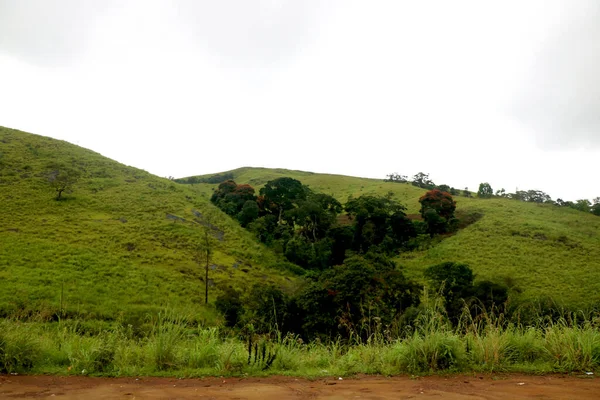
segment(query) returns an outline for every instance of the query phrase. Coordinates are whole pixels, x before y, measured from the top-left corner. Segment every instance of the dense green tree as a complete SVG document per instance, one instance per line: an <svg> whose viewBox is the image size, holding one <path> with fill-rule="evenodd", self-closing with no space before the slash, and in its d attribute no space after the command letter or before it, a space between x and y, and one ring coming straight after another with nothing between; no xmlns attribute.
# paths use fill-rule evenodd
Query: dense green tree
<svg viewBox="0 0 600 400"><path fill-rule="evenodd" d="M244 309L240 293L231 287L226 287L217 297L215 303L216 309L223 314L225 321L225 325L229 327L234 327L238 322L243 313Z"/></svg>
<svg viewBox="0 0 600 400"><path fill-rule="evenodd" d="M235 217L241 222L240 217L244 219L243 225L251 222L247 219L251 214L250 210L246 213L242 212L247 202L256 202L255 189L249 185L245 184L238 185L232 180L228 180L221 183L213 193L210 200L214 204L230 216Z"/></svg>
<svg viewBox="0 0 600 400"><path fill-rule="evenodd" d="M351 226L335 226L328 232L328 236L332 242L331 245L331 252L329 265L332 266L342 264L345 260L347 251L352 248L354 236L353 230Z"/></svg>
<svg viewBox="0 0 600 400"><path fill-rule="evenodd" d="M393 263L380 254L369 253L365 256L354 256L347 259L344 264L325 271L298 295L303 309L304 332L310 337L319 332L332 337L338 334L348 335L352 333L360 334L365 327L379 322L386 325L402 314L404 310L419 303L420 286L408 279L397 269Z"/></svg>
<svg viewBox="0 0 600 400"><path fill-rule="evenodd" d="M342 205L333 197L325 194L317 193L309 193L308 198L298 203L298 207L294 208L285 212L284 216L284 220L293 226L299 226L299 233L304 235L310 240L314 242L326 236L328 230L336 221L337 216L342 210Z"/></svg>
<svg viewBox="0 0 600 400"><path fill-rule="evenodd" d="M490 184L486 182L487 183L480 183L477 195L480 198L491 198L493 195L493 190Z"/></svg>
<svg viewBox="0 0 600 400"><path fill-rule="evenodd" d="M259 216L259 208L257 202L253 200L247 200L244 204L240 212L237 217L238 220L243 227L247 227L250 223L256 220Z"/></svg>
<svg viewBox="0 0 600 400"><path fill-rule="evenodd" d="M265 333L280 330L285 332L289 322L287 309L289 300L288 296L279 288L271 284L257 284L252 286L248 292L244 302L245 308L245 312L243 316L243 321L247 324L252 324L257 331Z"/></svg>
<svg viewBox="0 0 600 400"><path fill-rule="evenodd" d="M448 193L436 189L429 191L418 200L421 205L420 214L428 226L428 232L432 235L443 233L450 231L453 223L455 222L454 214L456 207L456 202L449 193Z"/></svg>
<svg viewBox="0 0 600 400"><path fill-rule="evenodd" d="M279 223L283 222L283 213L286 211L291 209L302 200L305 200L308 192L307 188L299 181L295 179L287 177L283 177L267 182L264 187L260 189L260 195L264 198L264 202L273 204Z"/></svg>
<svg viewBox="0 0 600 400"><path fill-rule="evenodd" d="M428 280L435 291L443 296L446 302L446 309L450 319L456 321L464 305L463 300L469 298L472 294L474 276L473 272L469 266L465 264L450 262L445 262L427 268L424 272L424 276Z"/></svg>
<svg viewBox="0 0 600 400"><path fill-rule="evenodd" d="M416 235L416 232L409 226L413 223L406 217L405 211L405 207L390 196L363 195L357 198L350 198L345 206L346 214L352 219L354 232L353 247L355 251L366 253L373 246L381 245L388 238L388 242L397 245Z"/></svg>
<svg viewBox="0 0 600 400"><path fill-rule="evenodd" d="M486 280L480 281L474 284L472 291L471 309L473 314L476 314L481 311L490 312L495 308L503 306L508 301L508 287L505 285Z"/></svg>
<svg viewBox="0 0 600 400"><path fill-rule="evenodd" d="M277 221L277 217L271 214L270 214L260 217L252 222L247 226L248 230L255 234L258 239L262 242L268 244L272 242L274 238L274 232L278 225Z"/></svg>
<svg viewBox="0 0 600 400"><path fill-rule="evenodd" d="M571 207L579 211L586 212L591 212L592 203L589 200L585 199L581 199L576 201L577 202Z"/></svg>
<svg viewBox="0 0 600 400"><path fill-rule="evenodd" d="M596 197L593 201L593 204L591 208L591 211L594 215L599 216L600 216L600 197Z"/></svg>

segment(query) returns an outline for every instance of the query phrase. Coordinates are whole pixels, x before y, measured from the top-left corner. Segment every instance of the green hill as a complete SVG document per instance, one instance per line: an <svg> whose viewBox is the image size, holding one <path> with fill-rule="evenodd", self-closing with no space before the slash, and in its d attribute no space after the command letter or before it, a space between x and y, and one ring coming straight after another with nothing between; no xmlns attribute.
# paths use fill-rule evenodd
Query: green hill
<svg viewBox="0 0 600 400"><path fill-rule="evenodd" d="M0 314L7 316L43 313L46 317L56 315L61 305L68 315L102 319L114 319L121 313L140 317L166 306L179 312L213 318L211 311L203 309L204 289L204 266L195 261L205 230L209 231L214 254L211 261L209 283L211 288L229 285L240 287L255 283L273 282L284 286L293 274L281 269L280 259L209 202L207 198L188 185L182 185L118 163L86 149L61 141L0 127L0 201L2 212L0 223ZM79 176L70 193L64 192L62 201L55 201L56 193L50 182L60 169Z"/></svg>
<svg viewBox="0 0 600 400"><path fill-rule="evenodd" d="M551 297L567 304L580 305L600 302L600 217L567 208L561 208L546 204L529 203L501 198L486 199L455 197L458 202L457 211L459 218L477 220L455 234L435 242L430 248L401 254L396 261L406 269L407 274L420 279L422 270L431 265L446 261L464 262L471 266L479 279L491 279L505 282L515 289L513 293L526 297ZM332 195L344 204L349 195L394 193L395 197L408 207L408 213L418 213L419 205L418 198L426 191L408 184L389 183L382 180L276 169L254 168L241 168L229 172L238 184L249 184L258 189L269 180L285 176L296 178L314 190ZM202 184L191 185L197 193L209 194L216 185Z"/></svg>

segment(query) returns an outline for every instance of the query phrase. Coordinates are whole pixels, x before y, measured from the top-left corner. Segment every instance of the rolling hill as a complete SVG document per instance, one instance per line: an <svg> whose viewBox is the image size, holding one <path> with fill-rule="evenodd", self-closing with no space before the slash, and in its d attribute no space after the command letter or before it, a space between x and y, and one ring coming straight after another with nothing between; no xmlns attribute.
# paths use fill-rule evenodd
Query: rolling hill
<svg viewBox="0 0 600 400"><path fill-rule="evenodd" d="M112 320L120 316L139 318L166 307L211 323L215 321L215 312L203 306L204 268L197 260L204 233L208 230L214 252L210 265L211 298L219 288L231 285L239 288L270 282L290 288L296 278L281 257L255 240L253 236L208 201L215 184L180 184L116 162L91 151L62 141L0 127L0 202L3 212L0 221L0 311L3 316L39 314L51 318L59 314L84 318ZM427 248L398 255L397 260L409 276L421 279L423 268L444 261L466 262L473 268L479 278L505 281L524 297L549 296L574 306L600 302L600 218L570 209L497 198L488 200L458 197L458 211L461 217L475 221L455 234L435 241ZM271 179L286 176L296 178L317 191L333 195L344 204L349 195L392 193L406 205L410 214L418 213L418 199L425 191L408 184L388 183L381 180L277 169L242 168L231 171L237 183L247 183L258 189ZM63 201L55 201L56 193L50 182L57 169L63 167L76 172L79 177L70 193L66 190Z"/></svg>
<svg viewBox="0 0 600 400"><path fill-rule="evenodd" d="M561 208L546 204L527 203L503 198L485 199L456 197L459 218L477 220L455 234L437 241L428 248L399 255L396 259L409 275L421 280L423 268L445 261L465 262L471 266L479 279L490 279L504 282L514 289L513 294L526 298L550 297L562 303L579 306L600 302L600 217L567 208ZM344 204L349 195L394 193L395 198L406 204L408 213L418 213L419 207L418 199L425 191L409 184L389 183L382 180L277 169L253 168L246 167L219 174L231 173L238 184L249 184L258 189L269 180L285 176L296 178L314 190L332 195ZM201 183L190 185L198 193L209 194L216 185Z"/></svg>
<svg viewBox="0 0 600 400"><path fill-rule="evenodd" d="M204 291L204 261L197 263L198 249L207 228L213 251L209 282L211 288L231 285L239 287L255 283L272 282L284 287L294 276L282 267L281 259L255 240L251 235L188 185L182 185L118 163L86 149L58 140L0 127L0 200L2 215L0 222L0 315L5 316L37 314L48 317L56 316L61 306L65 315L110 320L122 314L136 319L165 307L202 319L214 319L214 312L203 307ZM49 183L60 168L74 172L79 176L70 193L65 192L62 201L55 201L56 191Z"/></svg>

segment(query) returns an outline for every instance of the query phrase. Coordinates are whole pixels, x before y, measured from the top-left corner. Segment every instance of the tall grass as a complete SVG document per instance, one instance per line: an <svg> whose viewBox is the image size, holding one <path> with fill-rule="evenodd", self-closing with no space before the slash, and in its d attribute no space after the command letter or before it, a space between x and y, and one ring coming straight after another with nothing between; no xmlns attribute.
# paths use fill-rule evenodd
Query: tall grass
<svg viewBox="0 0 600 400"><path fill-rule="evenodd" d="M444 315L441 302L434 299L425 301L424 310L402 337L390 337L388 332L375 332L364 341L357 334L352 341L337 340L327 343L316 342L305 343L297 336L275 332L271 335L239 334L195 325L190 319L167 312L148 320L151 329L145 336L139 336L128 326L120 325L89 333L89 329L84 332L73 322L41 323L0 320L0 373L43 373L116 376L159 375L166 376L250 375L257 376L273 374L304 376L343 376L357 373L390 375L407 373L416 374L475 371L562 372L593 371L600 370L600 332L597 319L578 321L573 318L561 318L557 322L549 321L543 326L525 326L507 323L499 316L485 313L474 319L465 313L458 326L452 327Z"/></svg>

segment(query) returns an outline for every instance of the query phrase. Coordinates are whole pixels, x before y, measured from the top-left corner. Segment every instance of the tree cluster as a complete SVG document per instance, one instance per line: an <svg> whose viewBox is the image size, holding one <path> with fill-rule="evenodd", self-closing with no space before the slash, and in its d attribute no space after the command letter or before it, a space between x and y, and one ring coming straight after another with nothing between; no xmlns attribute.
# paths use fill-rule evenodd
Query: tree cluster
<svg viewBox="0 0 600 400"><path fill-rule="evenodd" d="M414 281L408 278L386 256L379 253L370 252L364 255L355 255L346 259L344 263L321 273L309 275L301 289L289 296L273 285L255 285L244 295L231 288L224 290L217 299L216 308L223 313L227 327L252 326L256 331L264 333L276 331L297 334L306 340L360 337L367 339L372 333L394 331L396 335L410 334L414 322L422 310L419 306L423 288ZM447 262L427 268L423 274L435 296L440 296L444 301L445 314L451 323L457 324L467 308L472 317L500 309L507 303L508 289L505 285L489 281L474 282L474 272L465 264Z"/></svg>
<svg viewBox="0 0 600 400"><path fill-rule="evenodd" d="M461 195L462 194L466 197L472 196L466 187L464 192L448 185L444 184L437 185L430 179L429 174L421 172L414 175L411 181L406 175L402 175L395 172L387 175L385 180L384 178L384 182L403 183L409 183L417 187L430 190L437 189L441 191L450 193L453 196Z"/></svg>
<svg viewBox="0 0 600 400"><path fill-rule="evenodd" d="M541 204L552 204L559 207L568 207L580 211L600 216L600 197L595 198L592 202L586 199L581 199L574 202L570 201L565 201L559 198L556 201L552 200L551 196L540 190L519 190L514 193L507 193L504 188L496 191L495 197L505 198L527 202L531 202ZM481 183L477 195L481 198L490 198L495 196L492 188L489 183Z"/></svg>
<svg viewBox="0 0 600 400"><path fill-rule="evenodd" d="M239 185L231 180L221 183L211 197L211 201L226 213L235 218L261 241L284 255L287 260L309 270L322 270L343 263L349 254L365 254L372 249L388 254L402 250L410 240L423 233L434 235L451 231L453 223L456 204L449 193L436 190L428 192L421 200L424 224L411 221L405 213L406 208L389 194L385 196L365 195L355 198L350 197L344 206L332 196L313 191L296 179L284 177L267 182L257 195L250 185Z"/></svg>

